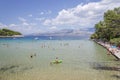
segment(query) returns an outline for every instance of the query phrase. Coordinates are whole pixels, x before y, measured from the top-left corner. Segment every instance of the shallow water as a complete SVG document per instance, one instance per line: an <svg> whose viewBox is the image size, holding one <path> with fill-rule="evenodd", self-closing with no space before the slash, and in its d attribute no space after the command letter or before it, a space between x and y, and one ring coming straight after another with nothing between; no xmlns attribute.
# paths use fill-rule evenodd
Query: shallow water
<svg viewBox="0 0 120 80"><path fill-rule="evenodd" d="M72 40L29 40L19 39L15 40L3 39L5 40L0 40L0 80L119 80L120 78L120 62L115 60L117 59L112 56L113 55L107 55L108 53L104 48L95 43L91 41L86 39ZM51 61L55 60L56 57L64 61L60 64L50 64Z"/></svg>

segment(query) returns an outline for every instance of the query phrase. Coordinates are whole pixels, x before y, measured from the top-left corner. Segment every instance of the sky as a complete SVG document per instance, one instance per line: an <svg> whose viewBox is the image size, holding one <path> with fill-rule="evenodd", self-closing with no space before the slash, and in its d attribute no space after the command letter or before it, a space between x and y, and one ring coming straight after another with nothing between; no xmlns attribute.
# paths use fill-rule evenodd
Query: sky
<svg viewBox="0 0 120 80"><path fill-rule="evenodd" d="M24 35L34 34L38 34L53 33L51 34L62 33L69 34L70 32L70 35L81 34L83 35L87 33L89 34L93 32L94 25L98 22L103 19L104 12L105 12L108 10L114 9L116 7L120 7L120 0L0 0L0 28L6 28L17 31L21 32Z"/></svg>

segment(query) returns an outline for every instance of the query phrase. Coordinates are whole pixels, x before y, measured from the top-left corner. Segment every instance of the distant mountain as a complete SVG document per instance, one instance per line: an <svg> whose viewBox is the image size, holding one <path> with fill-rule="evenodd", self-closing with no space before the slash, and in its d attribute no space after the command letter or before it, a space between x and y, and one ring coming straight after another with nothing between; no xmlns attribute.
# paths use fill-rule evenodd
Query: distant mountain
<svg viewBox="0 0 120 80"><path fill-rule="evenodd" d="M34 33L30 35L37 36L90 36L94 31L94 29L93 28L90 28L86 29L64 29L51 32L41 33Z"/></svg>

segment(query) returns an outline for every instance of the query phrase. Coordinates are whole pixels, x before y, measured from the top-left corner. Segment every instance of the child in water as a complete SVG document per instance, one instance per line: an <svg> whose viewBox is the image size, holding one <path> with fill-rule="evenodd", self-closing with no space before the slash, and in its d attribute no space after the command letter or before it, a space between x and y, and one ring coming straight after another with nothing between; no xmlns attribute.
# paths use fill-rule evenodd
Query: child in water
<svg viewBox="0 0 120 80"><path fill-rule="evenodd" d="M59 62L58 57L56 57L54 61L55 62L50 62L50 64L58 64Z"/></svg>
<svg viewBox="0 0 120 80"><path fill-rule="evenodd" d="M58 61L58 57L56 57L55 63L60 63Z"/></svg>

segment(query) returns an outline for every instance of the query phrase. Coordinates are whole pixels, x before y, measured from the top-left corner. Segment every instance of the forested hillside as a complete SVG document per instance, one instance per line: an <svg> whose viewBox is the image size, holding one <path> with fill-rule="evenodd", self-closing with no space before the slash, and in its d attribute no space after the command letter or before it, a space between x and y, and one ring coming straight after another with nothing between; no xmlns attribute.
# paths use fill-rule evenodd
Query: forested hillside
<svg viewBox="0 0 120 80"><path fill-rule="evenodd" d="M7 29L0 29L0 36L10 36L17 35L21 35L21 33L19 32Z"/></svg>

